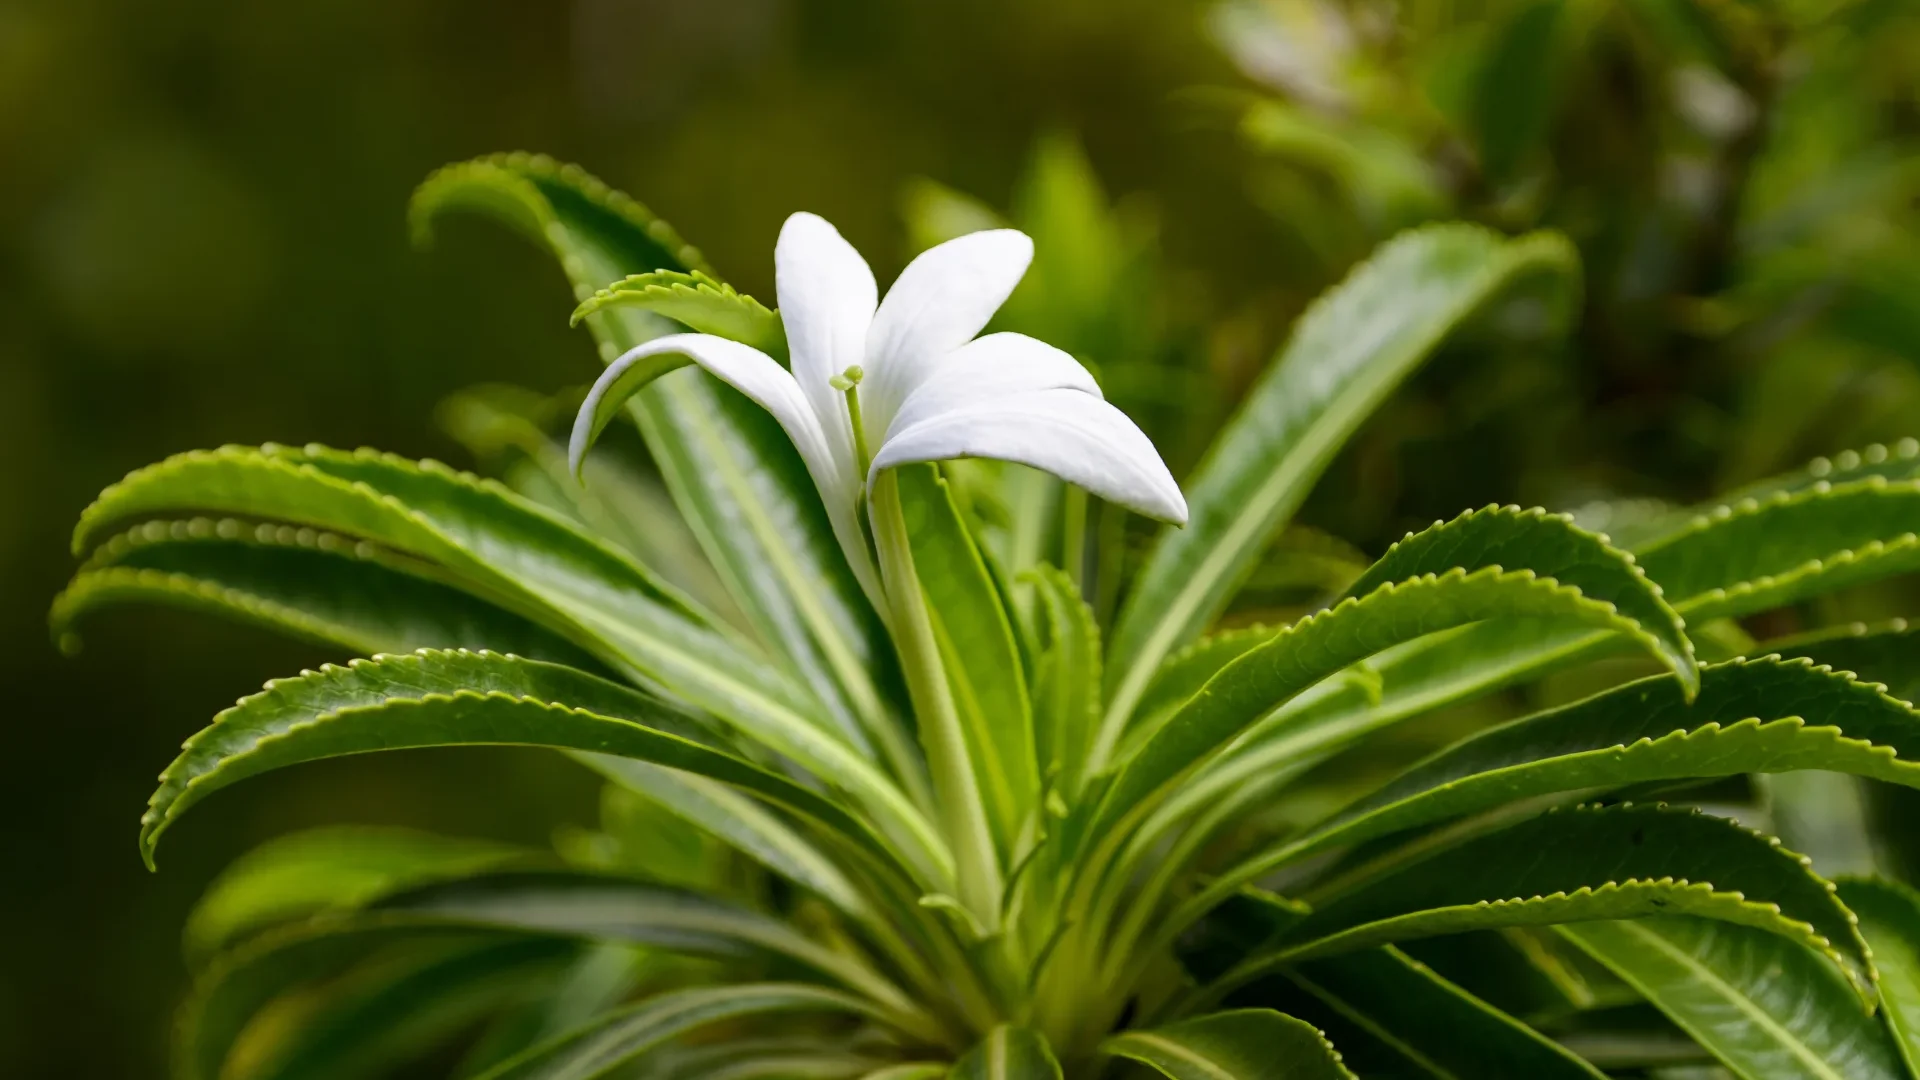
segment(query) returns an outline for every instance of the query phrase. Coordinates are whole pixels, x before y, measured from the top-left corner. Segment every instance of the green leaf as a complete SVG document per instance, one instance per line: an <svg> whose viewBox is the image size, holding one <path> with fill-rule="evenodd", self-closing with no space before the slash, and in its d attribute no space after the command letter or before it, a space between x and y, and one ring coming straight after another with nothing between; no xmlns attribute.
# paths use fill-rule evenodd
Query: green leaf
<svg viewBox="0 0 1920 1080"><path fill-rule="evenodd" d="M1348 872L1348 879L1318 886L1315 910L1290 926L1262 953L1243 962L1216 983L1210 997L1284 965L1396 941L1468 930L1669 914L1692 914L1766 929L1826 954L1871 999L1872 963L1850 915L1834 896L1833 887L1774 840L1698 811L1626 805L1558 810L1452 845L1425 845L1409 855L1388 854L1377 867Z"/></svg>
<svg viewBox="0 0 1920 1080"><path fill-rule="evenodd" d="M870 1016L873 1008L860 998L824 988L797 984L751 983L671 991L617 1012L512 1059L485 1074L483 1080L583 1080L614 1075L618 1069L675 1038L730 1019L786 1013L817 1013Z"/></svg>
<svg viewBox="0 0 1920 1080"><path fill-rule="evenodd" d="M191 805L225 785L275 768L347 754L411 747L481 744L543 746L631 757L711 777L818 821L856 845L880 855L891 850L836 803L782 777L687 737L700 734L692 719L672 706L570 668L487 653L424 651L414 655L377 657L270 683L265 691L242 700L189 740L182 754L165 770L142 823L142 849L150 863L158 836ZM907 866L928 882L945 881L951 866L905 859ZM923 837L910 846L917 852L942 852L935 838ZM889 834L900 825L882 821Z"/></svg>
<svg viewBox="0 0 1920 1080"><path fill-rule="evenodd" d="M1153 731L1223 668L1250 650L1268 641L1283 630L1279 626L1253 625L1208 635L1169 655L1142 694L1130 727L1137 731Z"/></svg>
<svg viewBox="0 0 1920 1080"><path fill-rule="evenodd" d="M1490 567L1470 573L1456 569L1388 584L1295 623L1227 665L1127 759L1104 799L1103 824L1151 808L1146 800L1290 698L1323 679L1388 648L1446 629L1504 616L1551 616L1620 630L1651 644L1655 641L1611 604L1527 571Z"/></svg>
<svg viewBox="0 0 1920 1080"><path fill-rule="evenodd" d="M890 642L841 554L810 476L784 432L762 408L699 370L686 370L658 380L633 398L631 410L672 496L721 578L763 638L794 668L844 730L861 730L878 745L898 779L924 795L923 769L907 737L897 702L884 694L872 675L891 663ZM532 155L509 153L442 168L419 187L409 210L418 237L425 240L435 219L450 209L474 210L503 220L552 252L582 302L608 282L657 270L698 272L714 278L711 268L666 225L638 204L577 168ZM586 316L603 362L673 329L668 319L640 308L616 307Z"/></svg>
<svg viewBox="0 0 1920 1080"><path fill-rule="evenodd" d="M1035 757L1033 720L1026 682L1007 610L945 480L931 464L895 469L915 568L927 597L927 606L966 742L966 748L997 843L1003 853L1010 851L1020 830L1033 813L1040 786Z"/></svg>
<svg viewBox="0 0 1920 1080"><path fill-rule="evenodd" d="M950 1080L1061 1080L1061 1069L1045 1037L1032 1029L1002 1024L992 1029L970 1050L957 1061L947 1075Z"/></svg>
<svg viewBox="0 0 1920 1080"><path fill-rule="evenodd" d="M691 274L663 270L630 275L601 289L579 305L570 318L573 325L605 307L631 306L663 315L696 332L709 334L746 344L781 360L786 352L784 329L778 315L755 300L697 270Z"/></svg>
<svg viewBox="0 0 1920 1080"><path fill-rule="evenodd" d="M428 950L422 958L409 957L400 964L372 962L349 974L346 987L330 986L321 1007L292 1023L261 1062L262 1050L247 1045L243 1057L252 1063L244 1073L255 1080L336 1080L383 1077L452 1041L480 1021L539 988L572 950L566 943L552 940L523 939Z"/></svg>
<svg viewBox="0 0 1920 1080"><path fill-rule="evenodd" d="M211 1080L222 1075L222 1064L251 1022L278 997L299 987L335 977L372 958L422 946L435 949L482 948L499 942L499 936L465 927L420 924L418 920L388 919L351 922L324 920L280 928L255 937L236 949L220 955L199 977L181 1009L174 1039L174 1075L182 1080Z"/></svg>
<svg viewBox="0 0 1920 1080"><path fill-rule="evenodd" d="M1911 703L1920 700L1920 627L1911 626L1906 619L1896 619L1880 624L1856 623L1766 642L1763 648L1787 657L1805 657L1838 670L1851 672L1863 679L1881 683L1892 696Z"/></svg>
<svg viewBox="0 0 1920 1080"><path fill-rule="evenodd" d="M492 842L389 827L343 826L312 829L279 837L253 849L227 866L209 887L190 914L183 935L189 958L201 959L265 928L327 911L357 907L384 893L445 877L461 877L535 856L530 850Z"/></svg>
<svg viewBox="0 0 1920 1080"><path fill-rule="evenodd" d="M1837 971L1813 952L1785 938L1741 925L1693 918L1653 918L1627 922L1593 922L1557 927L1559 933L1634 987L1743 1080L1905 1080L1906 1074L1888 1035Z"/></svg>
<svg viewBox="0 0 1920 1080"><path fill-rule="evenodd" d="M1582 1059L1518 1020L1473 995L1397 949L1389 946L1310 962L1286 970L1284 976L1344 1020L1357 1025L1426 1074L1438 1078L1471 1076L1478 1080L1597 1080L1602 1074Z"/></svg>
<svg viewBox="0 0 1920 1080"><path fill-rule="evenodd" d="M1902 884L1885 879L1851 878L1837 882L1840 898L1859 917L1861 933L1871 948L1880 977L1879 987L1885 1017L1909 1073L1920 1077L1920 894Z"/></svg>
<svg viewBox="0 0 1920 1080"><path fill-rule="evenodd" d="M756 951L780 955L865 996L888 1018L926 1035L924 1015L903 993L850 950L836 950L810 940L785 921L727 903L695 891L669 888L626 879L573 872L500 872L424 886L381 899L369 909L378 913L404 913L483 929L636 943L694 955L737 956Z"/></svg>
<svg viewBox="0 0 1920 1080"><path fill-rule="evenodd" d="M1409 535L1396 544L1347 589L1347 597L1361 597L1383 585L1446 566L1472 571L1491 567L1524 568L1581 591L1589 599L1610 604L1637 626L1642 643L1678 675L1689 691L1697 688L1698 674L1691 643L1686 639L1683 621L1662 598L1660 587L1649 582L1631 555L1610 546L1604 539L1573 526L1571 516L1509 507L1490 506Z"/></svg>
<svg viewBox="0 0 1920 1080"><path fill-rule="evenodd" d="M1471 225L1420 228L1394 239L1301 317L1293 336L1187 485L1191 518L1185 529L1164 531L1121 614L1109 660L1109 718L1129 715L1165 655L1194 637L1214 618L1342 445L1394 388L1460 324L1522 277L1544 273L1565 280L1578 273L1574 250L1559 236L1539 233L1512 241Z"/></svg>
<svg viewBox="0 0 1920 1080"><path fill-rule="evenodd" d="M762 804L720 782L699 775L634 759L598 754L576 754L578 760L619 785L652 800L670 812L721 839L775 873L818 894L844 912L857 917L869 915L867 903L839 868L809 841Z"/></svg>
<svg viewBox="0 0 1920 1080"><path fill-rule="evenodd" d="M388 455L270 446L187 453L142 470L106 490L84 514L75 536L81 545L109 520L185 506L300 522L347 533L438 564L477 591L500 597L593 645L607 659L721 717L866 801L880 817L932 837L927 820L880 768L841 737L849 732L817 713L808 694L733 638L694 618L631 559L501 487L430 462L416 463Z"/></svg>
<svg viewBox="0 0 1920 1080"><path fill-rule="evenodd" d="M1920 715L1875 687L1805 661L1768 658L1705 667L1700 695L1689 704L1669 677L1649 678L1477 734L1433 756L1284 847L1285 854L1258 860L1264 871L1315 851L1349 844L1547 794L1689 778L1816 769L1846 772L1920 788Z"/></svg>
<svg viewBox="0 0 1920 1080"><path fill-rule="evenodd" d="M1920 567L1920 480L1890 480L1877 474L1837 486L1820 481L1797 492L1780 491L1760 499L1748 498L1698 515L1683 529L1651 542L1636 552L1648 575L1661 584L1683 614L1695 619L1748 613Z"/></svg>
<svg viewBox="0 0 1920 1080"><path fill-rule="evenodd" d="M434 577L430 567L364 542L309 528L196 518L184 521L150 521L106 541L56 599L49 618L55 635L67 648L77 647L77 622L103 607L132 602L156 603L231 617L294 636L364 654L422 648L484 648L590 668L601 666L582 648L529 620Z"/></svg>
<svg viewBox="0 0 1920 1080"><path fill-rule="evenodd" d="M1219 1012L1144 1031L1126 1031L1101 1043L1102 1052L1145 1063L1172 1080L1356 1080L1341 1062L1341 1056L1317 1029L1301 1020L1262 1008Z"/></svg>
<svg viewBox="0 0 1920 1080"><path fill-rule="evenodd" d="M1034 693L1035 735L1039 767L1044 775L1055 777L1054 784L1070 802L1077 798L1083 777L1081 771L1099 714L1101 686L1100 634L1093 613L1064 571L1044 564L1029 574L1036 584L1048 640L1038 659Z"/></svg>

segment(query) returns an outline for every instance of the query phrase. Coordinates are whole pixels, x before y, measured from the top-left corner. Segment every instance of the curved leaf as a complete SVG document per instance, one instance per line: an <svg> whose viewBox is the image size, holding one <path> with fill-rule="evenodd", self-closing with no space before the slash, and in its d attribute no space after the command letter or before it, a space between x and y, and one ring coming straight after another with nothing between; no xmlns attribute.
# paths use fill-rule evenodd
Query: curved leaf
<svg viewBox="0 0 1920 1080"><path fill-rule="evenodd" d="M1755 612L1821 592L1920 568L1920 480L1893 481L1874 475L1836 486L1820 481L1797 491L1779 491L1762 499L1748 498L1698 515L1683 529L1646 544L1637 553L1648 575L1662 584L1681 612L1695 619Z"/></svg>
<svg viewBox="0 0 1920 1080"><path fill-rule="evenodd" d="M758 301L699 271L690 273L663 270L629 275L598 290L575 309L569 322L574 325L603 308L627 306L655 312L700 333L722 337L751 346L778 359L785 357L785 334L779 316Z"/></svg>
<svg viewBox="0 0 1920 1080"><path fill-rule="evenodd" d="M1764 643L1764 649L1790 657L1800 657L1880 683L1895 697L1911 703L1920 700L1920 629L1903 618L1878 624L1855 623Z"/></svg>
<svg viewBox="0 0 1920 1080"><path fill-rule="evenodd" d="M430 568L384 551L375 545L308 528L197 518L185 521L151 521L115 537L99 548L54 602L50 619L54 633L68 649L77 646L76 622L102 607L131 602L151 602L233 617L291 635L364 654L422 648L484 648L591 668L600 666L583 648L523 617L420 572Z"/></svg>
<svg viewBox="0 0 1920 1080"><path fill-rule="evenodd" d="M1610 604L1640 629L1637 635L1690 690L1697 688L1698 676L1693 647L1684 632L1684 622L1663 599L1661 587L1651 583L1630 554L1610 546L1604 539L1573 526L1571 517L1515 507L1488 506L1408 536L1396 544L1347 589L1347 597L1363 596L1380 586L1441 567L1456 567L1470 571L1491 567L1525 568L1579 590L1590 599Z"/></svg>
<svg viewBox="0 0 1920 1080"><path fill-rule="evenodd" d="M576 758L603 776L658 803L668 811L722 839L766 868L820 895L846 913L859 917L869 913L865 900L838 867L806 839L765 806L725 784L703 776L635 759L599 754L578 754Z"/></svg>
<svg viewBox="0 0 1920 1080"><path fill-rule="evenodd" d="M1103 824L1145 810L1150 797L1288 699L1317 682L1390 647L1441 631L1487 619L1516 616L1551 616L1641 635L1638 625L1619 613L1615 606L1524 570L1506 571L1491 567L1471 573L1455 569L1386 585L1297 622L1224 667L1129 758L1103 799Z"/></svg>
<svg viewBox="0 0 1920 1080"><path fill-rule="evenodd" d="M388 455L271 446L188 453L136 472L104 492L82 516L75 542L82 545L108 520L184 506L301 522L345 532L439 564L485 593L502 597L593 645L609 659L753 734L765 744L854 793L885 819L932 836L925 818L881 769L812 709L809 696L730 637L685 615L685 609L638 565L560 518L492 484L430 462L416 463Z"/></svg>
<svg viewBox="0 0 1920 1080"><path fill-rule="evenodd" d="M1837 972L1818 955L1782 937L1741 925L1690 918L1653 918L1627 922L1593 922L1558 927L1556 931L1630 984L1743 1080L1905 1080L1907 1075L1887 1034Z"/></svg>
<svg viewBox="0 0 1920 1080"><path fill-rule="evenodd" d="M612 1075L618 1069L672 1039L710 1025L734 1018L796 1012L871 1016L872 1008L860 998L824 988L799 984L760 983L679 990L659 995L627 1009L621 1010L519 1056L484 1074L483 1080L585 1080Z"/></svg>
<svg viewBox="0 0 1920 1080"><path fill-rule="evenodd" d="M1386 1043L1396 1054L1435 1078L1471 1076L1478 1080L1595 1080L1603 1075L1579 1057L1513 1017L1473 995L1397 949L1389 946L1310 962L1285 970L1284 976L1335 1014Z"/></svg>
<svg viewBox="0 0 1920 1080"><path fill-rule="evenodd" d="M1873 976L1869 953L1831 885L1812 872L1804 858L1786 852L1772 839L1699 812L1627 805L1554 811L1460 843L1423 851L1408 861L1393 860L1359 881L1322 886L1329 895L1306 916L1286 927L1266 951L1240 964L1215 984L1214 994L1284 965L1388 942L1489 927L1537 925L1660 914L1692 914L1767 929L1827 954L1869 998Z"/></svg>
<svg viewBox="0 0 1920 1080"><path fill-rule="evenodd" d="M759 631L796 670L843 728L858 728L879 744L897 775L912 788L925 790L896 702L882 692L873 675L892 661L884 629L848 568L809 475L785 434L764 410L703 372L688 369L658 380L634 398L630 409L679 509L727 587ZM433 222L447 210L472 210L503 220L552 252L582 302L602 286L630 275L665 270L713 274L699 254L642 206L579 169L536 155L506 153L443 168L422 183L409 207L417 238L426 240ZM626 306L587 315L603 363L674 328L657 313Z"/></svg>
<svg viewBox="0 0 1920 1080"><path fill-rule="evenodd" d="M489 874L427 885L380 899L369 911L399 912L492 930L558 935L650 945L677 952L716 956L741 955L753 949L786 957L867 997L887 1018L926 1035L925 1015L896 987L853 954L817 944L780 919L738 907L694 891L668 888L627 879L571 872L518 872Z"/></svg>
<svg viewBox="0 0 1920 1080"><path fill-rule="evenodd" d="M1061 1080L1061 1069L1045 1037L1032 1029L1002 1024L989 1031L978 1044L957 1060L948 1075L949 1080Z"/></svg>
<svg viewBox="0 0 1920 1080"><path fill-rule="evenodd" d="M254 1080L341 1080L382 1077L451 1043L476 1022L498 1013L543 985L572 950L566 942L538 939L508 940L425 950L425 956L404 958L399 964L375 962L346 977L347 987L330 987L319 1007L302 1015L297 1024L289 1024L267 1054L246 1038L239 1055L250 1062L245 1074Z"/></svg>
<svg viewBox="0 0 1920 1080"><path fill-rule="evenodd" d="M324 920L288 926L257 936L240 947L221 955L201 974L180 1011L174 1039L173 1072L181 1080L212 1080L221 1075L223 1062L250 1022L277 997L302 985L337 976L367 959L421 944L444 949L482 948L499 942L499 936L465 927L426 924L402 918L349 921Z"/></svg>
<svg viewBox="0 0 1920 1080"><path fill-rule="evenodd" d="M1419 229L1392 239L1302 316L1291 338L1186 486L1192 518L1185 529L1164 531L1120 616L1110 655L1108 728L1128 716L1165 655L1196 635L1216 616L1277 529L1290 517L1343 443L1393 390L1453 329L1519 279L1537 273L1573 278L1578 266L1572 246L1556 235L1536 234L1511 241L1476 226L1446 225Z"/></svg>
<svg viewBox="0 0 1920 1080"><path fill-rule="evenodd" d="M1808 662L1767 658L1705 667L1700 695L1689 704L1666 676L1644 679L1569 705L1494 728L1452 745L1258 863L1258 874L1315 851L1481 811L1538 795L1688 778L1815 769L1845 772L1920 788L1920 714L1872 686Z"/></svg>
<svg viewBox="0 0 1920 1080"><path fill-rule="evenodd" d="M1145 1031L1127 1031L1103 1041L1101 1051L1147 1064L1172 1080L1357 1080L1341 1062L1341 1056L1318 1030L1303 1021L1263 1008L1214 1013Z"/></svg>
<svg viewBox="0 0 1920 1080"><path fill-rule="evenodd" d="M183 936L189 958L202 959L263 928L324 912L358 907L379 895L444 877L459 877L533 858L533 851L492 842L389 827L341 826L312 829L279 837L249 851L228 865L208 888L189 916Z"/></svg>
<svg viewBox="0 0 1920 1080"><path fill-rule="evenodd" d="M283 766L347 754L410 747L477 744L544 746L632 757L724 781L825 825L853 842L879 854L889 849L837 804L782 777L687 737L700 734L687 715L664 703L573 669L489 653L427 651L365 660L271 683L264 692L242 700L189 740L183 753L168 767L143 819L142 848L150 862L157 837L194 802L240 779ZM945 881L951 867L915 862L910 856L905 863L929 881Z"/></svg>
<svg viewBox="0 0 1920 1080"><path fill-rule="evenodd" d="M1911 1075L1920 1075L1920 894L1905 885L1885 879L1851 878L1837 882L1840 897L1858 917L1862 934L1871 948L1881 977L1879 984L1885 1017L1903 1061Z"/></svg>

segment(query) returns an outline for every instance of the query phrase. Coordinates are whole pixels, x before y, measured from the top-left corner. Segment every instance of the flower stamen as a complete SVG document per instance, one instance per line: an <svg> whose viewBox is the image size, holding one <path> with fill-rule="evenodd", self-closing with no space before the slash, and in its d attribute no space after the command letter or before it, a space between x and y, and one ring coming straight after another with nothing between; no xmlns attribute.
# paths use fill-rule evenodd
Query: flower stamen
<svg viewBox="0 0 1920 1080"><path fill-rule="evenodd" d="M859 365L851 365L843 373L830 377L829 385L846 396L859 478L863 484L872 462L872 456L868 448L857 388L864 376L864 369Z"/></svg>

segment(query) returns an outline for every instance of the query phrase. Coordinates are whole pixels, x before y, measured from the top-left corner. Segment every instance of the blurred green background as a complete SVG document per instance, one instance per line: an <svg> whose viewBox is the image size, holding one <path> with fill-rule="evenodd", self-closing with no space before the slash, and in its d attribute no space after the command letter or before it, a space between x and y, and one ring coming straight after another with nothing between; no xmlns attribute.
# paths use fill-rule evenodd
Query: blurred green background
<svg viewBox="0 0 1920 1080"><path fill-rule="evenodd" d="M1091 301L1092 330L1065 333L1182 470L1311 297L1398 228L1451 217L1568 231L1586 258L1587 296L1571 338L1541 336L1516 309L1434 361L1336 465L1305 517L1375 552L1405 529L1494 499L1569 508L1621 497L1683 501L1848 447L1920 432L1920 155L1920 17L1910 0L1487 0L1481 2L1094 0L573 0L569 3L330 0L0 0L0 484L0 677L7 693L0 905L0 1076L152 1076L163 1071L167 1023L185 983L177 935L187 907L221 866L257 842L307 824L382 821L541 843L560 822L592 820L597 786L561 761L513 753L402 753L292 770L222 795L177 835L157 876L142 870L133 843L142 800L179 741L260 680L338 657L202 618L139 609L96 620L72 660L49 644L44 611L70 571L68 527L99 487L170 452L228 442L318 441L469 462L433 421L435 403L466 384L507 380L550 392L588 381L597 365L586 337L565 328L572 298L546 260L495 228L457 222L426 255L408 245L406 196L437 165L495 150L530 148L580 163L674 222L739 287L771 300L771 243L785 214L809 208L837 223L887 281L965 193L1041 235L1052 195L1094 210L1128 273Z"/></svg>

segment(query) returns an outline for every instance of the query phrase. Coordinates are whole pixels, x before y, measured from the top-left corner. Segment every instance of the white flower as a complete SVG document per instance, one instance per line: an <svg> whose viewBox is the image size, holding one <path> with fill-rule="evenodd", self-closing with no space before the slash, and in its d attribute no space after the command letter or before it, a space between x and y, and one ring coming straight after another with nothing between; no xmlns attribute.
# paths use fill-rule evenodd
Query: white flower
<svg viewBox="0 0 1920 1080"><path fill-rule="evenodd" d="M792 439L821 494L837 537L864 588L878 596L878 579L858 522L862 491L887 467L970 456L1022 463L1054 474L1108 500L1161 520L1185 524L1186 500L1150 441L1123 413L1105 401L1090 373L1067 353L1022 334L976 336L1017 285L1032 258L1032 241L1014 229L979 232L933 247L911 262L881 302L870 267L832 225L815 215L800 212L787 219L776 248L776 285L791 358L791 371L757 349L718 336L690 333L661 337L631 350L608 367L582 406L570 446L576 469L590 442L606 395L632 392L616 384L637 364L670 354L686 356L769 411ZM849 403L857 403L859 432Z"/></svg>

